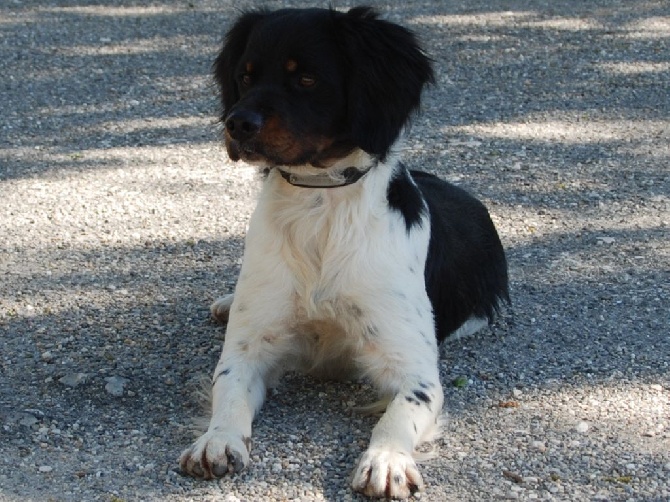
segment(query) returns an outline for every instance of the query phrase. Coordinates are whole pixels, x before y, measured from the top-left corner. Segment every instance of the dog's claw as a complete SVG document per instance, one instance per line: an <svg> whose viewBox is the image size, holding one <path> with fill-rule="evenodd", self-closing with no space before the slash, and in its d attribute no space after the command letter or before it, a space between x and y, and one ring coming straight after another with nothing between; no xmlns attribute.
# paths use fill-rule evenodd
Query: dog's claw
<svg viewBox="0 0 670 502"><path fill-rule="evenodd" d="M238 472L244 469L245 465L244 459L242 457L239 452L233 451L229 448L226 448L226 450L228 461L229 470L232 472Z"/></svg>
<svg viewBox="0 0 670 502"><path fill-rule="evenodd" d="M218 464L214 464L212 467L212 474L216 477L223 477L229 470L227 465Z"/></svg>
<svg viewBox="0 0 670 502"><path fill-rule="evenodd" d="M194 464L191 468L191 473L196 477L197 477L201 478L205 476L205 474L200 465L196 464ZM188 472L188 470L186 469L182 469L186 472Z"/></svg>

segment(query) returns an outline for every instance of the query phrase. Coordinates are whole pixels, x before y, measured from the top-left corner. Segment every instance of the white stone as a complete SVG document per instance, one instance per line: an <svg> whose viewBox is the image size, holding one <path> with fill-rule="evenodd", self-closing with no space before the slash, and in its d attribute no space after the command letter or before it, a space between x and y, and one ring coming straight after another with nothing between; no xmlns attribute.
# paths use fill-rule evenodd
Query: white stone
<svg viewBox="0 0 670 502"><path fill-rule="evenodd" d="M589 430L590 426L587 422L581 421L583 422L579 422L575 427L575 430L580 433L585 433Z"/></svg>

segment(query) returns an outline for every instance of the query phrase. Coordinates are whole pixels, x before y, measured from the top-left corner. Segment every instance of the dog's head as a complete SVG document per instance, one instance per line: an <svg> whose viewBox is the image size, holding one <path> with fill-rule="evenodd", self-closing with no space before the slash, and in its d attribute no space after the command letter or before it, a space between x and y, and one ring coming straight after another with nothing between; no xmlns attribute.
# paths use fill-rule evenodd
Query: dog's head
<svg viewBox="0 0 670 502"><path fill-rule="evenodd" d="M423 86L434 79L430 61L418 45L414 35L405 28L380 19L371 8L357 7L345 13L323 9L288 9L272 12L256 11L243 14L228 32L222 50L214 63L214 74L221 91L226 148L232 161L242 159L264 167L310 165L317 167L328 167L357 148L381 159L385 157L414 110L418 107Z"/></svg>

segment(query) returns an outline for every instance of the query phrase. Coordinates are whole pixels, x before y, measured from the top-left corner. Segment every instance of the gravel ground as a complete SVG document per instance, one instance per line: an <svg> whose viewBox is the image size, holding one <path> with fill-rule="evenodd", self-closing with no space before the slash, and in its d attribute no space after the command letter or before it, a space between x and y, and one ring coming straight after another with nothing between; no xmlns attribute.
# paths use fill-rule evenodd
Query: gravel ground
<svg viewBox="0 0 670 502"><path fill-rule="evenodd" d="M365 446L375 419L354 413L369 392L364 383L325 383L291 375L271 395L256 424L252 466L241 475L215 482L198 482L178 474L176 457L191 442L190 419L198 414L197 379L212 370L220 350L222 329L208 320L208 303L233 287L240 262L244 230L257 191L252 170L227 162L215 120L218 105L208 72L222 34L242 1L168 0L151 3L107 0L8 0L0 3L0 382L0 501L212 501L360 500L347 489L350 470ZM378 5L386 17L416 29L436 62L439 84L430 89L407 144L407 162L460 183L487 202L509 254L514 309L489 331L446 346L441 364L449 421L436 458L422 468L428 487L419 499L433 501L543 500L670 501L670 173L670 4L665 0L409 1Z"/></svg>

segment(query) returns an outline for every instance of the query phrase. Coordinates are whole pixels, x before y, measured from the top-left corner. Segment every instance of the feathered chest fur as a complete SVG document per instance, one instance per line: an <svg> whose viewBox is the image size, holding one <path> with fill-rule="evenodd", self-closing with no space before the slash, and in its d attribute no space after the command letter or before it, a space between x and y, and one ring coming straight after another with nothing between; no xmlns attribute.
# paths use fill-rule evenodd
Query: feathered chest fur
<svg viewBox="0 0 670 502"><path fill-rule="evenodd" d="M389 213L384 186L388 178L388 172L369 172L364 179L354 185L332 189L308 189L289 186L277 176L271 177L266 181L259 206L260 215L266 224L267 235L278 248L278 255L287 267L299 307L309 319L338 317L342 315L340 303L351 303L347 298L362 294L375 271L375 262L384 261L379 259L384 243L390 246L389 235L395 218Z"/></svg>

